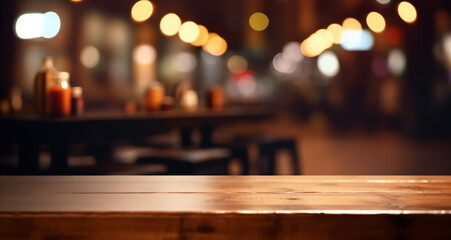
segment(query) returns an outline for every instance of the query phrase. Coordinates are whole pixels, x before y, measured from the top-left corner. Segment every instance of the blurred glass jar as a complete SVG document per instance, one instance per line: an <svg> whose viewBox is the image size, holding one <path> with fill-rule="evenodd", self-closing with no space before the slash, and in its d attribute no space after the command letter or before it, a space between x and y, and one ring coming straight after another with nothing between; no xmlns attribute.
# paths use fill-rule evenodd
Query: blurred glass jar
<svg viewBox="0 0 451 240"><path fill-rule="evenodd" d="M214 86L209 89L207 95L207 103L209 108L216 109L222 109L224 105L224 97L223 88L219 86Z"/></svg>
<svg viewBox="0 0 451 240"><path fill-rule="evenodd" d="M161 84L157 82L153 82L149 88L146 95L146 103L147 109L152 111L159 110L160 110L162 105L165 94L164 88Z"/></svg>
<svg viewBox="0 0 451 240"><path fill-rule="evenodd" d="M55 85L51 87L48 95L49 101L49 109L50 115L55 116L69 116L71 113L71 90L69 82L70 73L66 72L59 72L55 78Z"/></svg>

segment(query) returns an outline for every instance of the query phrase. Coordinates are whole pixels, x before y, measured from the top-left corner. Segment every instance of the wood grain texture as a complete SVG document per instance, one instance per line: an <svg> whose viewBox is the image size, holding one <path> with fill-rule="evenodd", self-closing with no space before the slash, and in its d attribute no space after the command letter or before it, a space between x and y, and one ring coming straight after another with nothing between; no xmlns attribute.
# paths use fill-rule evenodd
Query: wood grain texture
<svg viewBox="0 0 451 240"><path fill-rule="evenodd" d="M6 239L451 239L451 176L168 176L0 176L0 239Z"/></svg>

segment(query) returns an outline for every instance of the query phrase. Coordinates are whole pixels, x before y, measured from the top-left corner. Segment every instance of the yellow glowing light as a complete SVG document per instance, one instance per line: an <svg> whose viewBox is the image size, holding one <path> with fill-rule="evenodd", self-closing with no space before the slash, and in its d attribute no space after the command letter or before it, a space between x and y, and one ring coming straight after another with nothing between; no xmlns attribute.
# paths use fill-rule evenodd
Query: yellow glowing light
<svg viewBox="0 0 451 240"><path fill-rule="evenodd" d="M199 31L198 37L192 42L191 43L192 45L197 46L201 46L205 44L208 40L208 32L207 28L202 25L198 25Z"/></svg>
<svg viewBox="0 0 451 240"><path fill-rule="evenodd" d="M204 46L203 44L203 49L207 52L213 55L218 56L222 55L226 52L227 48L227 42L221 37L218 34L214 33L210 33L209 36L207 43Z"/></svg>
<svg viewBox="0 0 451 240"><path fill-rule="evenodd" d="M84 0L71 0L71 2L82 2Z"/></svg>
<svg viewBox="0 0 451 240"><path fill-rule="evenodd" d="M160 24L160 30L164 35L168 36L172 36L177 34L181 26L181 21L179 17L174 13L170 13L168 14L167 14L161 19Z"/></svg>
<svg viewBox="0 0 451 240"><path fill-rule="evenodd" d="M344 20L342 25L344 30L362 30L362 26L358 20L354 18L348 18Z"/></svg>
<svg viewBox="0 0 451 240"><path fill-rule="evenodd" d="M404 1L398 4L398 13L402 20L403 20L408 23L414 23L417 17L417 12L415 8L411 3Z"/></svg>
<svg viewBox="0 0 451 240"><path fill-rule="evenodd" d="M344 28L340 25L336 23L335 23L328 26L327 31L331 34L332 34L333 43L338 44L340 44L340 40L343 29Z"/></svg>
<svg viewBox="0 0 451 240"><path fill-rule="evenodd" d="M249 23L252 29L253 29L256 31L262 31L266 29L268 27L269 23L269 18L264 14L260 12L255 12L257 13L252 14L249 19Z"/></svg>
<svg viewBox="0 0 451 240"><path fill-rule="evenodd" d="M376 12L372 12L368 14L366 20L368 27L374 32L379 33L385 30L386 24L384 17L380 14Z"/></svg>
<svg viewBox="0 0 451 240"><path fill-rule="evenodd" d="M320 29L305 40L301 43L301 50L304 55L308 57L313 57L317 56L323 52L325 50L329 48L333 45L334 36L331 32L325 29Z"/></svg>
<svg viewBox="0 0 451 240"><path fill-rule="evenodd" d="M131 10L131 16L134 21L138 22L142 22L150 18L153 12L153 6L151 2L147 0L140 0L134 4Z"/></svg>
<svg viewBox="0 0 451 240"><path fill-rule="evenodd" d="M248 65L248 61L243 57L238 55L233 55L235 56L230 57L227 62L227 66L230 72L234 73L238 73L243 71L247 69Z"/></svg>
<svg viewBox="0 0 451 240"><path fill-rule="evenodd" d="M194 42L197 38L199 34L199 28L197 24L191 21L187 21L182 24L179 31L179 36L182 41L189 43Z"/></svg>
<svg viewBox="0 0 451 240"><path fill-rule="evenodd" d="M319 29L314 35L314 36L321 46L322 48L326 49L332 46L334 37L333 37L332 33L331 33L325 29Z"/></svg>
<svg viewBox="0 0 451 240"><path fill-rule="evenodd" d="M304 55L308 57L314 57L319 55L324 49L321 45L316 42L316 38L315 35L311 35L310 37L305 40L301 43L301 50Z"/></svg>

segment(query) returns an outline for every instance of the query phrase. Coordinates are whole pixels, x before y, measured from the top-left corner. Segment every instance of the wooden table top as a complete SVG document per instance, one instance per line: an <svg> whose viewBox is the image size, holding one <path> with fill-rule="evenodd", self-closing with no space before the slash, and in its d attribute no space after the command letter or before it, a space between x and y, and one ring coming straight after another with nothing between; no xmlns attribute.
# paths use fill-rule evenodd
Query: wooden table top
<svg viewBox="0 0 451 240"><path fill-rule="evenodd" d="M245 214L416 214L451 214L451 176L1 176L0 181L0 214L15 213L88 213L92 212L137 213L201 213L216 214L220 213Z"/></svg>

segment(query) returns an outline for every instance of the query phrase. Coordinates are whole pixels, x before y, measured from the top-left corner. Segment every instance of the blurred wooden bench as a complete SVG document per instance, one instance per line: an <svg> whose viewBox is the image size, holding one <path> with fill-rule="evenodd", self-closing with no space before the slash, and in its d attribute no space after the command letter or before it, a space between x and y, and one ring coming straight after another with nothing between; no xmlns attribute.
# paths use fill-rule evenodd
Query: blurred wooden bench
<svg viewBox="0 0 451 240"><path fill-rule="evenodd" d="M6 239L451 239L451 176L1 176L0 181L0 239Z"/></svg>

